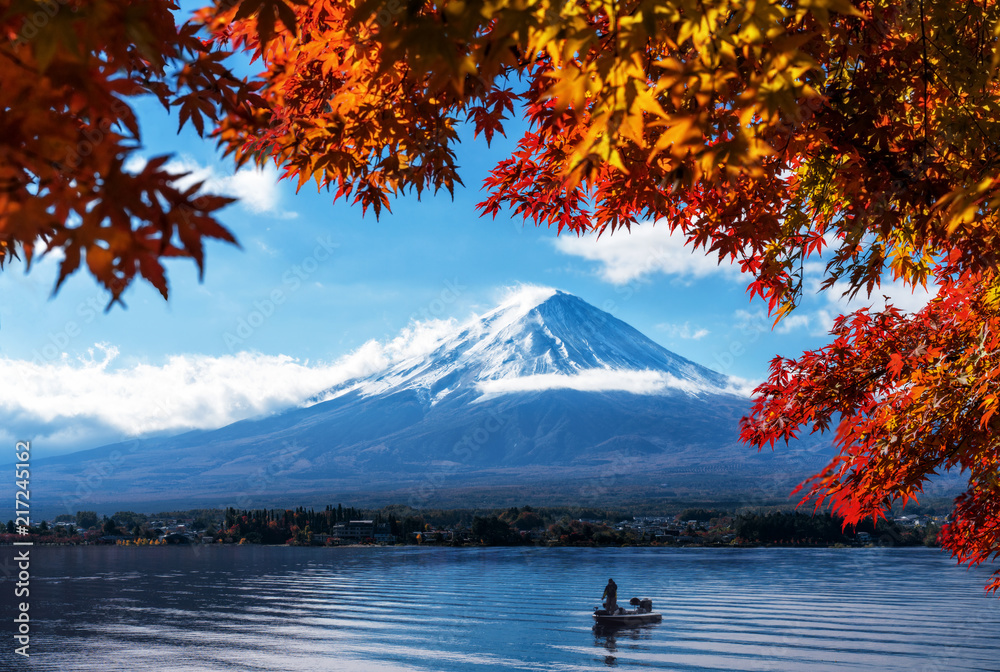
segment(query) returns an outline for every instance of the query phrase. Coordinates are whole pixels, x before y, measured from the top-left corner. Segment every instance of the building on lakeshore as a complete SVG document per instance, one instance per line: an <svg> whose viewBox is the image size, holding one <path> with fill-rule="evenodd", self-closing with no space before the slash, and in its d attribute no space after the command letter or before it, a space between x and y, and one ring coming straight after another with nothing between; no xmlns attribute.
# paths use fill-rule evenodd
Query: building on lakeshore
<svg viewBox="0 0 1000 672"><path fill-rule="evenodd" d="M345 543L358 543L366 541L372 541L378 543L391 543L394 539L390 532L389 524L385 523L377 525L371 520L352 520L346 523L335 525L332 531L332 536Z"/></svg>

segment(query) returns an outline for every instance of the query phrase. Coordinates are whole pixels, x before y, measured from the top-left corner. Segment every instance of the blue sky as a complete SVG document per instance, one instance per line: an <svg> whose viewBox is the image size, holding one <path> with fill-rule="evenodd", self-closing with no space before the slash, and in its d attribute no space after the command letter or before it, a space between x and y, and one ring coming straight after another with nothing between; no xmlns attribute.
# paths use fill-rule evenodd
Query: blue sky
<svg viewBox="0 0 1000 672"><path fill-rule="evenodd" d="M392 341L416 320L463 319L496 306L505 288L522 283L550 286L570 292L626 321L670 350L721 372L751 380L762 380L775 353L790 356L823 344L829 321L845 307L835 294L808 297L801 309L772 333L761 302L748 303L745 279L733 268L687 250L661 226L646 225L597 240L541 229L503 215L494 220L479 217L474 204L484 197L479 187L491 166L508 155L517 138L498 138L490 149L467 134L457 153L466 187L458 189L453 201L447 194L399 197L379 221L309 185L295 195L293 183L277 182L276 170L234 172L231 162L219 158L213 142L200 139L189 128L178 136L175 119L150 100L139 105L146 157L172 152L177 167L195 171L216 189L242 198L220 215L241 242L242 250L222 243L209 243L203 284L192 262L174 261L168 264L171 298L166 303L153 288L138 282L123 297L128 308L102 312L108 297L84 271L74 274L54 298L50 298L58 262L53 254L26 273L17 264L0 273L0 372L8 383L0 399L1 439L35 438L37 456L93 446L128 435L214 426L295 404L344 376L344 366ZM922 300L901 287L884 287L900 306L918 306Z"/></svg>

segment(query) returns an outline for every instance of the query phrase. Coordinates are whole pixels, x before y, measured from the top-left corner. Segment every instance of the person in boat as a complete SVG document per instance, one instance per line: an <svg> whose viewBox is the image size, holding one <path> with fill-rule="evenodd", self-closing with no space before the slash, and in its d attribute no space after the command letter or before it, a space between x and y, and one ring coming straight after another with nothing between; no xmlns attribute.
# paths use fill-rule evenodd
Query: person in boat
<svg viewBox="0 0 1000 672"><path fill-rule="evenodd" d="M615 614L618 608L616 600L617 598L617 586L613 580L614 579L609 579L607 586L606 586L602 595L602 599L606 599L604 605L608 614Z"/></svg>

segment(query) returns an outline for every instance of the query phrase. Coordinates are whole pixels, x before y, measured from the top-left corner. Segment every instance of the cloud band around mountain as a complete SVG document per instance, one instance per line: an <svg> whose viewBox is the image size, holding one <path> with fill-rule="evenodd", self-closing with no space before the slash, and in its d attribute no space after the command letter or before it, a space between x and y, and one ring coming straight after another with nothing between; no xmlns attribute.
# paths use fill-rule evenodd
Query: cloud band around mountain
<svg viewBox="0 0 1000 672"><path fill-rule="evenodd" d="M741 388L730 388L725 390L678 378L667 373L646 370L593 369L571 375L551 373L483 381L477 385L484 398L505 394L564 389L591 392L607 392L618 391L636 394L654 394L677 391L693 395L708 392L713 393L726 392L743 395L747 392Z"/></svg>

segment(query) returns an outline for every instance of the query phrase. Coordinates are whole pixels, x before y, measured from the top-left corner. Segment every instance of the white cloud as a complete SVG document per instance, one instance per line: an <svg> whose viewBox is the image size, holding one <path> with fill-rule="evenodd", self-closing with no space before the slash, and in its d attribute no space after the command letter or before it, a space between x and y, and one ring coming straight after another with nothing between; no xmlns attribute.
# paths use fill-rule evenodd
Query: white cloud
<svg viewBox="0 0 1000 672"><path fill-rule="evenodd" d="M668 337L689 340L699 340L712 332L704 328L692 328L689 322L684 322L682 325L669 323L656 324L656 328L666 333Z"/></svg>
<svg viewBox="0 0 1000 672"><path fill-rule="evenodd" d="M494 310L501 311L511 310L515 314L522 314L547 300L558 292L557 288L532 284L523 283L512 287L505 288L502 292L498 307Z"/></svg>
<svg viewBox="0 0 1000 672"><path fill-rule="evenodd" d="M826 266L819 258L804 264L806 291L818 296L822 296L826 302L826 309L836 314L844 314L853 312L861 308L869 307L877 311L883 310L888 302L901 311L908 313L918 312L940 291L937 285L929 283L927 288L909 286L901 280L883 279L881 285L874 287L869 295L864 288L853 298L849 298L843 294L851 288L847 281L839 281L825 291L821 291L821 285L825 277ZM828 323L832 328L832 317Z"/></svg>
<svg viewBox="0 0 1000 672"><path fill-rule="evenodd" d="M432 319L427 321L413 322L402 330L399 335L384 344L371 341L367 344L374 348L380 348L385 362L383 368L391 364L402 360L432 352L447 338L454 335L458 322L454 319L441 320L437 319Z"/></svg>
<svg viewBox="0 0 1000 672"><path fill-rule="evenodd" d="M813 327L812 335L828 335L834 326L835 316L829 310L821 309L814 313L812 321Z"/></svg>
<svg viewBox="0 0 1000 672"><path fill-rule="evenodd" d="M280 210L280 193L278 187L278 171L272 163L260 168L246 165L230 175L221 174L215 167L203 166L189 156L182 156L166 162L164 169L172 173L191 173L176 183L179 187L184 188L200 181L204 181L203 192L228 196L239 199L240 206L256 214L266 214L285 219L292 219L299 216L294 212ZM146 165L146 159L133 155L125 164L125 171L138 172Z"/></svg>
<svg viewBox="0 0 1000 672"><path fill-rule="evenodd" d="M915 313L924 307L938 292L938 286L929 285L927 289L921 288L914 290L900 281L888 281L873 289L870 297L863 291L851 300L842 294L850 287L847 282L838 282L828 290L819 291L824 269L822 264L812 262L806 265L806 291L803 303L774 326L774 333L785 334L806 330L812 336L827 336L832 328L836 316L850 313L866 307L879 312L889 303L906 313ZM747 311L738 309L735 313L738 328L746 329L752 327L759 331L763 328L770 330L774 317L768 317L765 310Z"/></svg>
<svg viewBox="0 0 1000 672"><path fill-rule="evenodd" d="M765 310L759 309L754 311L740 310L735 311L734 315L736 328L745 333L761 333L771 331L773 326L773 332L777 334L789 334L800 331L807 331L812 336L826 336L829 332L833 325L834 317L828 310L822 309L809 312L803 307L798 307L790 314L774 325L774 317L768 316Z"/></svg>
<svg viewBox="0 0 1000 672"><path fill-rule="evenodd" d="M686 246L683 234L678 231L672 234L665 223L655 226L648 223L640 226L633 226L631 232L624 230L598 237L590 234L577 237L561 236L555 239L554 244L559 252L601 263L599 274L607 282L620 285L657 273L679 276L685 279L719 275L735 280L741 278L739 267L724 260L720 266L716 253L706 254L704 250Z"/></svg>
<svg viewBox="0 0 1000 672"><path fill-rule="evenodd" d="M788 334L796 331L808 329L812 326L826 323L816 315L808 313L800 307L775 325L773 316L769 316L765 310L759 309L752 311L739 309L734 312L734 327L744 333L759 333L772 331L778 334ZM811 332L813 336L818 334Z"/></svg>
<svg viewBox="0 0 1000 672"><path fill-rule="evenodd" d="M768 317L766 311L759 309L752 312L744 309L737 309L734 313L734 326L738 329L749 332L754 332L761 331L764 327L769 331L774 320Z"/></svg>
<svg viewBox="0 0 1000 672"><path fill-rule="evenodd" d="M274 257L278 256L278 251L268 245L264 242L258 239L253 241L260 250L265 254L269 256Z"/></svg>
<svg viewBox="0 0 1000 672"><path fill-rule="evenodd" d="M559 252L599 263L599 276L606 281L620 286L657 273L687 280L719 275L733 280L751 282L751 275L740 273L739 265L724 261L720 265L715 254L706 255L704 250L686 246L683 234L679 231L671 233L668 226L662 222L655 226L647 223L600 237L590 234L576 237L560 235L553 243ZM885 281L873 290L870 297L863 291L851 301L842 295L849 285L840 281L824 292L819 291L826 271L821 255L804 263L806 293L824 296L824 307L807 316L800 309L777 325L776 331L783 334L806 328L814 335L827 333L832 325L832 314L848 313L867 306L877 310L885 309L886 300L900 310L910 313L920 310L939 291L936 286L913 289L901 281ZM827 235L828 248L834 249L841 243L831 235ZM688 338L678 333L672 336Z"/></svg>
<svg viewBox="0 0 1000 672"><path fill-rule="evenodd" d="M802 313L792 313L780 321L775 328L775 332L785 334L800 329L807 329L810 325L812 321L809 315Z"/></svg>
<svg viewBox="0 0 1000 672"><path fill-rule="evenodd" d="M410 325L388 343L370 341L333 363L312 363L287 356L245 352L217 357L202 355L174 355L161 364L121 364L118 348L100 343L84 357L72 358L65 354L59 361L45 362L0 358L0 378L10 383L0 387L0 437L32 438L56 451L87 448L132 436L221 427L239 420L267 414L319 400L319 395L329 388L379 371L400 360L431 351L454 323L438 320Z"/></svg>
<svg viewBox="0 0 1000 672"><path fill-rule="evenodd" d="M147 164L147 160L143 157L133 153L125 162L123 166L123 170L130 173L137 173L143 170Z"/></svg>
<svg viewBox="0 0 1000 672"><path fill-rule="evenodd" d="M35 260L33 263L51 263L60 262L64 259L65 255L63 248L59 247L49 248L45 241L40 239L35 242L34 248Z"/></svg>
<svg viewBox="0 0 1000 672"><path fill-rule="evenodd" d="M908 287L902 280L885 282L878 287L874 287L869 297L863 289L852 300L842 294L850 287L847 282L838 282L829 290L827 294L832 307L841 313L852 312L866 306L878 310L883 310L888 302L898 309L908 313L914 313L920 310L933 298L937 295L939 288L935 285L929 285L927 289Z"/></svg>
<svg viewBox="0 0 1000 672"><path fill-rule="evenodd" d="M562 389L567 389L590 392L613 391L622 391L637 394L656 394L671 390L676 390L691 394L706 392L718 393L722 390L692 381L677 378L667 373L648 370L593 369L570 375L552 373L499 379L479 382L477 387L484 397L513 393ZM724 390L733 393L740 393L736 388Z"/></svg>

